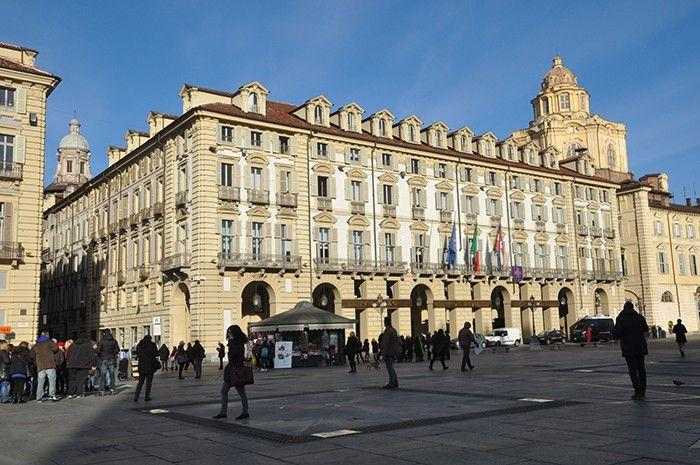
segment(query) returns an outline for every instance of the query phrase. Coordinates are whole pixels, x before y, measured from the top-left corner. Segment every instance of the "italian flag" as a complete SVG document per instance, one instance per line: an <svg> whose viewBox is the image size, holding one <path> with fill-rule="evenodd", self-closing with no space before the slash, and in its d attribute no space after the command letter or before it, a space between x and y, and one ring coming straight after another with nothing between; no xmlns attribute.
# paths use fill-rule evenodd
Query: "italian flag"
<svg viewBox="0 0 700 465"><path fill-rule="evenodd" d="M471 240L471 244L470 253L472 257L473 262L472 263L474 271L480 271L480 260L478 244L478 236L479 234L478 225L475 224L474 232Z"/></svg>

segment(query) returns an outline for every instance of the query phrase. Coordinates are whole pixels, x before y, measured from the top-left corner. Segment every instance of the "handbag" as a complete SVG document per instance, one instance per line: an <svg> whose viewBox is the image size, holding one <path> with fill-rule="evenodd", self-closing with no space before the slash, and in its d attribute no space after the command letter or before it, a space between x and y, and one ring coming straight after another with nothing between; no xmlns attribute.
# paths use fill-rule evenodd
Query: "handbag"
<svg viewBox="0 0 700 465"><path fill-rule="evenodd" d="M227 376L227 380L230 385L235 386L242 386L254 384L254 378L252 366L244 365L240 367L234 367L228 364L227 369L228 371Z"/></svg>

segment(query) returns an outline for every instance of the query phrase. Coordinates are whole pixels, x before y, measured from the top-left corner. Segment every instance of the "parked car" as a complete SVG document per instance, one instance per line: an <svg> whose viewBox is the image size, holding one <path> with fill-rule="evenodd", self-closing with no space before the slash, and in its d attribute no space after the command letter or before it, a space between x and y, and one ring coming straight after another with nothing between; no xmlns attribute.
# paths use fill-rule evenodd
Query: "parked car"
<svg viewBox="0 0 700 465"><path fill-rule="evenodd" d="M540 343L544 345L555 343L561 343L565 342L566 337L562 331L554 329L556 330L544 331L546 332L541 333L536 336Z"/></svg>
<svg viewBox="0 0 700 465"><path fill-rule="evenodd" d="M585 342L585 335L586 331L589 326L592 328L592 336L593 342L606 341L614 340L613 327L614 329L614 319L608 316L600 315L602 316L586 316L579 320L570 327L570 340L573 342Z"/></svg>
<svg viewBox="0 0 700 465"><path fill-rule="evenodd" d="M494 329L492 335L486 335L486 341L487 347L500 346L511 346L518 347L522 342L522 332L520 328L508 327L510 328L502 328Z"/></svg>

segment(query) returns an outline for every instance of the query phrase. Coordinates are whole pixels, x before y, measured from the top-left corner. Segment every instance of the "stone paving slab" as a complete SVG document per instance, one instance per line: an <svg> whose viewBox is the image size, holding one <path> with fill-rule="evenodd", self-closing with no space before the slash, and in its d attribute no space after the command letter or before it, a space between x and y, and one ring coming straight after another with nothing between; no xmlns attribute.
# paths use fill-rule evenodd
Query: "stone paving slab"
<svg viewBox="0 0 700 465"><path fill-rule="evenodd" d="M397 364L402 390L389 393L377 388L386 382L385 373L360 369L358 375L348 375L345 368L287 370L256 374L256 383L249 388L252 419L246 422L217 422L210 418L217 410L221 373L207 366L204 379L177 380L172 373L159 373L154 382L153 403L132 403L133 383L123 386L119 395L49 403L0 406L4 442L0 465L180 464L215 465L237 463L274 465L300 463L392 465L404 463L525 465L542 464L700 464L700 449L690 448L700 440L700 397L696 379L700 373L700 340L691 337L687 360L680 360L672 343L650 342L648 402L629 401L630 389L624 364L615 345L593 348L568 347L560 351L531 352L526 348L495 354L487 352L474 359L478 369L466 375L458 371L459 356L453 354L450 370L430 372L424 363ZM324 440L309 435L327 429L357 428L361 433ZM230 414L234 417L239 407L235 391L231 391ZM173 415L151 415L142 411L166 407ZM524 397L552 399L553 403L525 402ZM686 387L672 385L672 379L683 379ZM300 442L284 442L288 437L301 438Z"/></svg>

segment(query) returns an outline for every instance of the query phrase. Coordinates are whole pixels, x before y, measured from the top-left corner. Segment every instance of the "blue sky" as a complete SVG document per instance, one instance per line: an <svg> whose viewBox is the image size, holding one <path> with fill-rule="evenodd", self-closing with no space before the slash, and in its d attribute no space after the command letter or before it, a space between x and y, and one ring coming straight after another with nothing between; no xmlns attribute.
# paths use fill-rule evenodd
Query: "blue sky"
<svg viewBox="0 0 700 465"><path fill-rule="evenodd" d="M700 3L688 1L512 2L314 1L292 2L137 1L103 2L4 0L5 10L14 11L14 21L5 21L0 40L23 44L40 50L39 65L64 79L49 101L46 181L54 175L56 146L75 110L93 149L93 173L101 171L106 166L105 146L122 143L127 128L145 129L148 110L180 112L178 92L183 81L221 89L234 89L244 82L259 80L267 86L273 99L298 103L323 92L337 105L356 100L369 112L387 106L398 118L415 112L425 123L440 119L453 128L466 124L479 133L492 130L501 138L528 124L532 115L529 100L534 96L554 54L559 52L591 95L591 110L609 119L627 123L630 164L636 175L662 170L669 172L677 201L682 201L684 186L691 196L700 197L700 181L695 178L700 148L697 135L700 124Z"/></svg>

